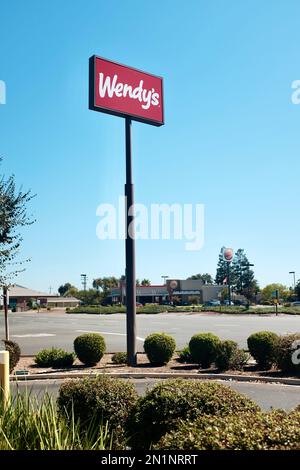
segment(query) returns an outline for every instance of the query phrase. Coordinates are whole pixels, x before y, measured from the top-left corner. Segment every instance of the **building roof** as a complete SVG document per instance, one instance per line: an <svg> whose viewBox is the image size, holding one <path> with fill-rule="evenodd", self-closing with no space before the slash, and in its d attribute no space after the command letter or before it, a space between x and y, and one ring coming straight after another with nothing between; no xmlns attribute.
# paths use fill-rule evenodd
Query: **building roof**
<svg viewBox="0 0 300 470"><path fill-rule="evenodd" d="M60 302L64 303L71 302L75 302L79 303L80 301L80 300L72 296L69 297L59 296L52 297L48 295L47 297L47 301L50 302Z"/></svg>
<svg viewBox="0 0 300 470"><path fill-rule="evenodd" d="M16 284L9 286L9 296L12 297L20 297L39 298L55 297L58 295L56 294L51 294L33 290L17 284Z"/></svg>

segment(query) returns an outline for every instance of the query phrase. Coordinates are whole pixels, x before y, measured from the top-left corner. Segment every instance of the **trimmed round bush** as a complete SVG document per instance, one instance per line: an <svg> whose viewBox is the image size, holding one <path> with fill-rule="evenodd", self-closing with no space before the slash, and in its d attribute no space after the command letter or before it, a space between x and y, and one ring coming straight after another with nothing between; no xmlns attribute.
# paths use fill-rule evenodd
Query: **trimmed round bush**
<svg viewBox="0 0 300 470"><path fill-rule="evenodd" d="M20 359L21 354L21 350L18 344L15 342L8 340L3 340L3 342L5 346L5 350L9 352L9 366L10 372L11 374L13 370L16 366Z"/></svg>
<svg viewBox="0 0 300 470"><path fill-rule="evenodd" d="M96 427L97 423L105 425L108 423L109 431L112 435L112 442L114 450L126 448L126 434L125 429L130 415L137 401L138 397L134 384L120 379L110 378L104 375L100 375L95 378L69 380L61 385L57 402L60 414L70 421L73 407L75 419L79 419L81 428L83 432L88 429L92 422Z"/></svg>
<svg viewBox="0 0 300 470"><path fill-rule="evenodd" d="M189 347L192 359L195 363L199 364L202 368L206 368L210 367L212 363L214 363L217 357L218 351L219 346L221 341L217 336L211 333L201 333L193 335L189 343Z"/></svg>
<svg viewBox="0 0 300 470"><path fill-rule="evenodd" d="M77 337L74 341L74 349L77 356L80 361L86 365L92 366L97 364L103 356L106 349L106 345L103 336L97 333L87 333Z"/></svg>
<svg viewBox="0 0 300 470"><path fill-rule="evenodd" d="M263 331L252 334L248 337L247 342L249 351L252 357L256 360L258 367L265 370L270 369L276 361L277 352L279 336L275 333L268 331Z"/></svg>
<svg viewBox="0 0 300 470"><path fill-rule="evenodd" d="M112 363L117 364L127 364L127 353L125 352L117 352L113 354L111 359Z"/></svg>
<svg viewBox="0 0 300 470"><path fill-rule="evenodd" d="M287 413L281 410L277 410L269 413L264 413L260 412L252 413L232 414L224 416L205 416L195 422L182 423L168 433L164 435L158 443L154 447L155 450L181 450L185 451L198 450L293 450L299 449L300 435L300 413Z"/></svg>
<svg viewBox="0 0 300 470"><path fill-rule="evenodd" d="M260 409L253 401L229 388L221 384L214 382L204 382L180 379L173 379L159 383L146 392L145 396L140 398L133 414L132 418L129 423L128 432L130 438L129 443L134 449L149 449L151 444L155 443L167 432L173 429L181 420L186 421L194 421L200 416L207 414L217 415L221 416L243 412L255 412Z"/></svg>
<svg viewBox="0 0 300 470"><path fill-rule="evenodd" d="M147 356L151 364L167 364L172 357L176 347L176 343L173 337L164 333L155 333L148 335L144 342L144 349Z"/></svg>
<svg viewBox="0 0 300 470"><path fill-rule="evenodd" d="M300 366L299 362L300 358L300 333L285 335L279 337L278 343L277 354L277 358L276 362L279 369L280 369L284 372L300 372Z"/></svg>
<svg viewBox="0 0 300 470"><path fill-rule="evenodd" d="M39 367L65 368L71 367L75 359L74 353L69 353L59 348L52 348L50 349L43 349L35 356L34 361Z"/></svg>

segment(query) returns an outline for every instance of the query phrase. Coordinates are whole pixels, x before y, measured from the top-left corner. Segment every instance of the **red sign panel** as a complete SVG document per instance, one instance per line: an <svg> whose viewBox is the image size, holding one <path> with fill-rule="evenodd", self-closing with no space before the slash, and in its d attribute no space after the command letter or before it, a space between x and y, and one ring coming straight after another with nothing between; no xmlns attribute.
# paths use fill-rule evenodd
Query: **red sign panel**
<svg viewBox="0 0 300 470"><path fill-rule="evenodd" d="M89 60L90 73L89 82L89 108L98 111L123 117L129 117L135 120L158 126L164 125L163 102L163 81L161 77L155 76L124 65L107 60L97 56L92 56Z"/></svg>

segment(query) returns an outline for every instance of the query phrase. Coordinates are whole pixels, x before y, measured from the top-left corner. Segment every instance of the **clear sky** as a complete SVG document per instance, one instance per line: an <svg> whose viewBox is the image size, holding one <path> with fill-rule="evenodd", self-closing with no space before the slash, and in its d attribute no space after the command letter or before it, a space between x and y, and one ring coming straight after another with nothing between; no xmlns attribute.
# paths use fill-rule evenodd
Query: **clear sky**
<svg viewBox="0 0 300 470"><path fill-rule="evenodd" d="M201 203L205 205L205 244L199 252L185 252L183 241L143 240L137 242L137 276L150 278L153 283L161 283L161 274L180 279L199 272L214 273L221 245L245 249L261 286L271 282L280 282L291 285L290 270L300 273L299 227L300 107L291 102L291 83L300 77L300 2L296 0L217 0L213 1L137 0L0 0L0 77L7 85L7 105L0 105L0 153L4 158L0 173L15 173L17 181L37 194L30 208L38 222L24 231L23 255L32 259L25 273L19 276L18 282L29 287L46 291L68 281L79 286L81 273L87 273L89 284L94 277L124 274L124 240L100 241L96 236L96 207L103 202L116 204L125 189L124 120L88 110L88 57L96 54L164 77L166 125L159 128L139 123L133 123L134 178L136 187L136 203Z"/></svg>

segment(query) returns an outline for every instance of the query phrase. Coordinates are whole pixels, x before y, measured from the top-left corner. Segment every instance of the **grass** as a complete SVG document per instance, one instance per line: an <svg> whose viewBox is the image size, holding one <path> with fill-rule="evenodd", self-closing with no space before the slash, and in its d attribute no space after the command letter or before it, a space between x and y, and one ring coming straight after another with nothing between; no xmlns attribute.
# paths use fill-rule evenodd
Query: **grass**
<svg viewBox="0 0 300 470"><path fill-rule="evenodd" d="M63 418L59 416L55 402L47 393L39 398L26 393L22 395L18 393L6 406L0 401L0 450L111 450L111 437L109 433L108 424L100 426L92 421L88 429L85 433L80 433L80 422L74 418L73 412L70 420L71 424L67 424Z"/></svg>

